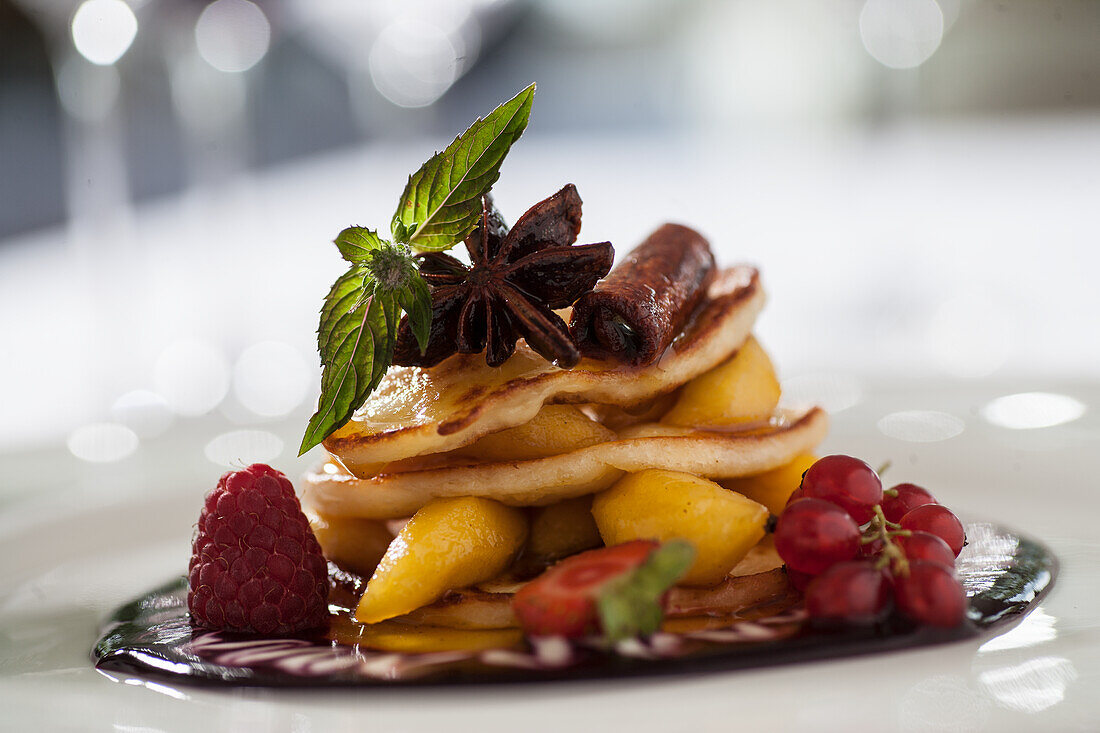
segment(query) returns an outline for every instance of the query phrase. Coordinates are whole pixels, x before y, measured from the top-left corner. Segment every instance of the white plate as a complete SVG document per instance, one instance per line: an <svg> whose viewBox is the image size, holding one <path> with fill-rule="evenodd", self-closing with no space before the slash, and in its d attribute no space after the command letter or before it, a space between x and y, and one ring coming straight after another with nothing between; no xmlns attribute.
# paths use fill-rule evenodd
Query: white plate
<svg viewBox="0 0 1100 733"><path fill-rule="evenodd" d="M833 662L681 678L455 690L321 692L242 689L230 692L110 680L92 668L88 654L102 620L114 607L185 569L191 528L204 491L214 483L220 470L202 456L209 425L180 429L115 466L67 470L71 456L35 456L40 473L28 472L26 461L4 460L38 494L6 506L0 523L0 728L13 730L100 729L123 731L192 730L586 730L613 725L616 730L1009 730L1092 729L1100 722L1100 543L1096 529L1100 444L1100 387L1091 384L981 383L874 385L834 376L791 381L791 391L826 389L826 402L839 411L825 450L856 454L874 464L892 460L885 482L912 481L923 484L958 512L1011 525L1049 544L1062 561L1061 575L1051 595L1021 625L993 640ZM998 396L1036 391L1070 396L1076 403L1040 397L990 404ZM1086 408L1075 420L1041 428L1004 427L1064 420L1074 414L1066 405ZM285 470L298 470L302 462L273 460ZM293 424L275 430L293 438Z"/></svg>

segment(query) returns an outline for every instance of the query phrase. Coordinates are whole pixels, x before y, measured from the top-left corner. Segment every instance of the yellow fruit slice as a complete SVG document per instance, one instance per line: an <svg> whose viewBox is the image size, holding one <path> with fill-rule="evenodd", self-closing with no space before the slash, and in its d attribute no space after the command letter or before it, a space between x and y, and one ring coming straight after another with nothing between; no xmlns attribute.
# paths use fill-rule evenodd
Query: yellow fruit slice
<svg viewBox="0 0 1100 733"><path fill-rule="evenodd" d="M557 455L616 439L615 433L589 417L574 405L548 405L543 407L532 420L519 426L487 435L470 445L457 450L454 454L486 461L509 461L542 458Z"/></svg>
<svg viewBox="0 0 1100 733"><path fill-rule="evenodd" d="M676 404L660 419L665 424L694 427L724 427L766 420L773 415L780 397L780 386L770 359L754 337L750 337L732 358L689 382L681 389Z"/></svg>
<svg viewBox="0 0 1100 733"><path fill-rule="evenodd" d="M357 623L350 619L334 619L327 637L338 643L385 651L409 653L426 653L448 651L476 651L517 646L524 639L521 629L458 629L429 626L413 626L391 622L372 624Z"/></svg>
<svg viewBox="0 0 1100 733"><path fill-rule="evenodd" d="M802 475L817 459L813 454L803 453L787 464L773 470L747 477L721 480L720 484L766 506L774 514L781 514L791 494L800 486Z"/></svg>
<svg viewBox="0 0 1100 733"><path fill-rule="evenodd" d="M537 563L547 564L582 551L600 546L602 542L598 527L591 513L592 499L590 495L567 500L533 510L530 533L524 556Z"/></svg>
<svg viewBox="0 0 1100 733"><path fill-rule="evenodd" d="M502 573L522 546L527 536L527 521L522 511L487 499L465 497L433 500L415 513L390 545L370 580L355 612L356 620L366 623L373 623L405 614L437 600L448 591L488 580Z"/></svg>
<svg viewBox="0 0 1100 733"><path fill-rule="evenodd" d="M720 582L764 536L768 510L762 505L711 481L689 474L663 470L646 470L628 475L594 499L592 511L604 541L608 546L638 539L654 539L662 542L674 539L688 540L696 547L696 560L680 582L684 585L710 585Z"/></svg>
<svg viewBox="0 0 1100 733"><path fill-rule="evenodd" d="M309 517L310 525L326 559L363 576L371 575L384 555L394 535L387 529L385 521L347 517L327 517L312 513Z"/></svg>

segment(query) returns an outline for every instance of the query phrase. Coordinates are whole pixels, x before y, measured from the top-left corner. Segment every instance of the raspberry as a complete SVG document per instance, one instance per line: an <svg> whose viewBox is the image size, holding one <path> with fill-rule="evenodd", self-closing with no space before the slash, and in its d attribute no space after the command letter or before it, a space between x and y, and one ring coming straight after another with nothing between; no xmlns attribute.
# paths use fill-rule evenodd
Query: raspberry
<svg viewBox="0 0 1100 733"><path fill-rule="evenodd" d="M326 625L328 619L327 602L329 587L327 565L289 480L280 472L264 464L253 464L244 470L223 474L216 488L207 495L194 539L189 569L188 604L193 624L203 628L268 635L289 634Z"/></svg>

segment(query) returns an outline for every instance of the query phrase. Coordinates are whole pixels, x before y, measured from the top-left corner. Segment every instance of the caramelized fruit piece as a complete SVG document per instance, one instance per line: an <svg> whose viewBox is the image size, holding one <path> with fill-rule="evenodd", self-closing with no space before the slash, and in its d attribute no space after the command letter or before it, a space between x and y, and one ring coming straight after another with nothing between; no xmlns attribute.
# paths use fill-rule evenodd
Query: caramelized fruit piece
<svg viewBox="0 0 1100 733"><path fill-rule="evenodd" d="M573 554L600 546L602 542L598 528L591 512L592 496L583 496L535 509L532 515L530 533L525 552L528 559L534 564L546 565Z"/></svg>
<svg viewBox="0 0 1100 733"><path fill-rule="evenodd" d="M325 517L312 513L309 517L310 525L326 559L364 576L372 574L383 556L393 538L393 534L388 530L384 521L349 517Z"/></svg>
<svg viewBox="0 0 1100 733"><path fill-rule="evenodd" d="M514 592L500 593L485 592L475 588L465 588L449 592L442 598L434 603L417 609L409 614L397 617L385 623L473 630L517 628L519 624L510 606Z"/></svg>
<svg viewBox="0 0 1100 733"><path fill-rule="evenodd" d="M517 646L523 639L523 634L518 628L502 629L459 629L430 626L413 626L389 621L376 624L360 624L351 619L334 619L327 637L338 643L385 651L412 653L425 653L449 651L476 651Z"/></svg>
<svg viewBox="0 0 1100 733"><path fill-rule="evenodd" d="M803 473L817 460L813 454L801 454L784 466L756 475L743 478L723 480L719 482L726 488L737 492L767 507L770 512L777 515L781 514L790 496L800 485Z"/></svg>
<svg viewBox="0 0 1100 733"><path fill-rule="evenodd" d="M626 476L594 499L592 511L604 542L609 546L639 539L655 539L662 542L674 539L688 540L696 547L696 558L691 568L680 582L685 585L710 585L720 582L764 536L768 510L760 504L708 480L689 474L663 470L646 470Z"/></svg>
<svg viewBox="0 0 1100 733"><path fill-rule="evenodd" d="M598 404L586 406L586 410L601 424L617 433L634 425L658 422L676 402L678 395L676 390L636 405L628 406L602 405Z"/></svg>
<svg viewBox="0 0 1100 733"><path fill-rule="evenodd" d="M677 402L661 420L666 424L696 427L721 427L766 420L772 416L780 396L780 386L769 357L751 335L732 358L687 383L680 391Z"/></svg>
<svg viewBox="0 0 1100 733"><path fill-rule="evenodd" d="M534 459L557 455L616 439L616 434L585 415L578 407L571 405L547 405L542 408L531 421L519 426L485 436L469 446L456 450L455 454L486 461L508 461Z"/></svg>
<svg viewBox="0 0 1100 733"><path fill-rule="evenodd" d="M355 613L357 621L373 623L405 614L435 601L448 591L491 579L504 571L525 541L528 529L523 512L487 499L465 497L453 499L437 499L427 504L413 516L390 545L369 582Z"/></svg>
<svg viewBox="0 0 1100 733"><path fill-rule="evenodd" d="M694 588L678 586L671 589L666 600L667 617L680 617L702 615L727 616L740 613L763 604L788 602L789 583L783 569L774 568L768 571L742 576L729 576L717 584L702 588Z"/></svg>

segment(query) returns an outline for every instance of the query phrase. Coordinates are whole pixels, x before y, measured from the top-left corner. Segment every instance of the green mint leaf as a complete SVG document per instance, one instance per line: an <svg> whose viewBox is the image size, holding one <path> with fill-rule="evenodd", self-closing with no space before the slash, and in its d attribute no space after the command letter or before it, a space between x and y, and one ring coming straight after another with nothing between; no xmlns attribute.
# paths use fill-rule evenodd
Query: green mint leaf
<svg viewBox="0 0 1100 733"><path fill-rule="evenodd" d="M335 239L335 243L344 259L350 263L366 262L370 257L372 253L380 248L384 241L380 239L375 231L361 227L349 227L340 232Z"/></svg>
<svg viewBox="0 0 1100 733"><path fill-rule="evenodd" d="M480 199L498 179L500 167L512 144L521 136L528 122L535 88L533 84L484 118L476 121L441 153L437 153L409 178L392 221L392 230L395 240L420 250L439 251L447 249L461 241L475 228L482 211Z"/></svg>
<svg viewBox="0 0 1100 733"><path fill-rule="evenodd" d="M662 596L690 568L695 556L694 547L687 541L675 540L666 543L655 550L644 563L631 573L610 583L601 592L597 600L597 607L604 636L608 642L613 643L623 639L652 634L658 630L663 619Z"/></svg>
<svg viewBox="0 0 1100 733"><path fill-rule="evenodd" d="M413 334L417 341L421 354L424 354L427 348L433 314L431 297L428 285L417 272L409 281L409 286L399 293L399 305L408 316Z"/></svg>
<svg viewBox="0 0 1100 733"><path fill-rule="evenodd" d="M318 332L318 348L322 364L321 395L316 412L310 420L300 448L300 455L318 444L346 423L379 383L391 363L402 310L407 311L419 345L426 347L431 320L431 299L428 287L417 271L416 263L407 246L384 241L368 230L353 227L345 230L336 238L337 245L357 259L332 287L322 308Z"/></svg>
<svg viewBox="0 0 1100 733"><path fill-rule="evenodd" d="M332 287L322 310L318 334L318 345L323 366L320 397L317 410L310 419L298 455L319 444L334 431L345 424L378 384L392 360L397 327L400 311L394 294L380 291L365 268L354 264Z"/></svg>
<svg viewBox="0 0 1100 733"><path fill-rule="evenodd" d="M397 243L385 242L372 230L357 226L344 229L334 241L350 268L333 285L322 308L318 334L318 347L322 364L321 394L316 413L311 417L300 447L300 456L347 423L381 380L392 361L400 317L405 312L422 354L427 348L432 319L430 289L419 273L409 248L442 251L463 240L475 228L482 211L481 198L496 181L505 155L527 126L535 88L533 84L474 124L410 177L391 225Z"/></svg>

